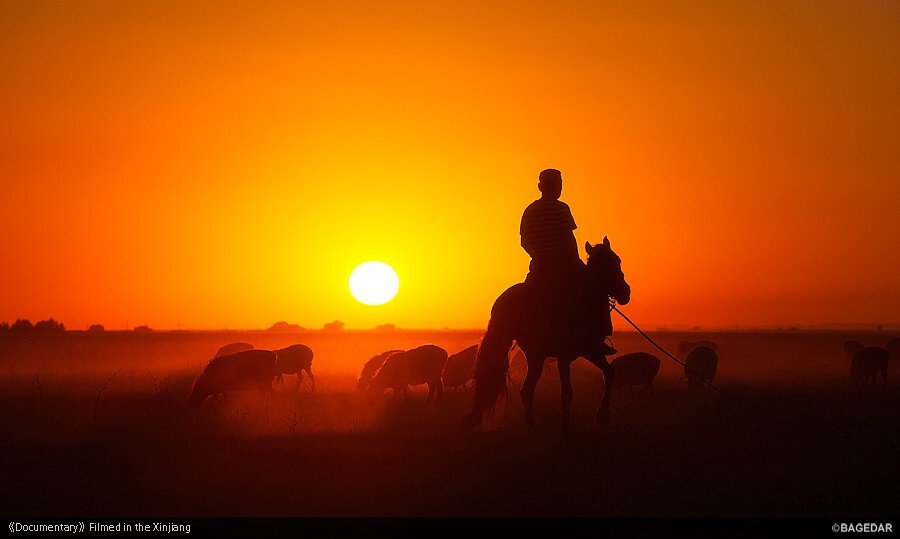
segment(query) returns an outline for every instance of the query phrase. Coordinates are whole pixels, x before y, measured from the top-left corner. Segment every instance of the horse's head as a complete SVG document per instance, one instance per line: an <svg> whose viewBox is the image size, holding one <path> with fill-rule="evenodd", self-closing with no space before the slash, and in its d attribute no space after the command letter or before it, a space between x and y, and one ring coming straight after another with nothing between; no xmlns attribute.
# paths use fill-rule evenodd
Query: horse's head
<svg viewBox="0 0 900 539"><path fill-rule="evenodd" d="M588 256L587 267L592 281L603 291L614 298L619 304L626 305L630 300L630 287L626 281L621 266L621 259L611 248L608 238L604 237L603 243L592 246L589 242L584 243Z"/></svg>

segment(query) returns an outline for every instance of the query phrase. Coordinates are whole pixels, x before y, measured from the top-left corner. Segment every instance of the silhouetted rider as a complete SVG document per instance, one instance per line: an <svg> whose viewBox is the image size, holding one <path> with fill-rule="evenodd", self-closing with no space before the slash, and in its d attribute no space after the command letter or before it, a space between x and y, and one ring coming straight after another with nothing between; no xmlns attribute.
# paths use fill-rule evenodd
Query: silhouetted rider
<svg viewBox="0 0 900 539"><path fill-rule="evenodd" d="M529 279L556 279L564 276L583 265L579 257L576 240L573 232L577 227L568 205L559 200L562 189L562 180L560 171L555 169L546 169L540 173L538 187L542 194L540 199L534 201L524 211L520 225L521 245L532 258L529 268Z"/></svg>
<svg viewBox="0 0 900 539"><path fill-rule="evenodd" d="M564 321L568 310L573 308L581 292L580 285L584 278L584 265L579 256L574 231L577 227L568 205L559 200L562 189L561 171L554 169L545 169L539 175L538 189L541 193L541 198L531 203L524 211L520 225L521 245L532 258L526 282L535 292L542 309L556 321ZM617 352L603 342L601 347L605 355L611 355ZM610 317L607 311L601 316Z"/></svg>

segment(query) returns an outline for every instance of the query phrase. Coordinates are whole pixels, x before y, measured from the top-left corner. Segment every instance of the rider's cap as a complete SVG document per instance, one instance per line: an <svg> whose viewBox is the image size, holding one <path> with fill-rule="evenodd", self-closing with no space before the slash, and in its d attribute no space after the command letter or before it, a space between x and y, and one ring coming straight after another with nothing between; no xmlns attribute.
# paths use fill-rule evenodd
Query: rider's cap
<svg viewBox="0 0 900 539"><path fill-rule="evenodd" d="M561 182L562 180L560 171L556 169L546 169L541 171L539 175L539 182L544 183L549 181L552 182Z"/></svg>

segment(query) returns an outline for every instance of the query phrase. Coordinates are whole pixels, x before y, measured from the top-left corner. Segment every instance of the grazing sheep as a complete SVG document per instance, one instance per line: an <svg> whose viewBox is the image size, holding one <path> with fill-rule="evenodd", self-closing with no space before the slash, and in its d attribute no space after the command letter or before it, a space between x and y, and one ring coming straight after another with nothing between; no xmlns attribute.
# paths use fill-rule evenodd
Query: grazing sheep
<svg viewBox="0 0 900 539"><path fill-rule="evenodd" d="M709 341L683 341L678 344L676 354L680 360L684 360L692 350L700 346L704 346L714 351L718 349L716 343Z"/></svg>
<svg viewBox="0 0 900 539"><path fill-rule="evenodd" d="M699 388L705 386L700 380L705 380L711 384L717 373L718 357L713 348L703 345L693 348L687 355L685 360L686 368L683 370L688 381L688 389L692 389L695 385Z"/></svg>
<svg viewBox="0 0 900 539"><path fill-rule="evenodd" d="M620 356L612 360L611 365L614 369L616 383L628 387L630 393L633 395L633 391L632 386L639 385L644 387L643 392L653 393L653 388L652 383L660 368L660 361L657 356L647 353L640 352L636 353L631 353Z"/></svg>
<svg viewBox="0 0 900 539"><path fill-rule="evenodd" d="M373 398L383 394L384 390L389 388L393 390L394 399L400 391L408 397L407 391L409 385L428 384L429 392L426 401L434 396L435 402L439 402L443 387L441 377L443 368L448 358L447 351L435 345L425 345L414 349L403 352L399 352L389 356L373 378L367 390L368 395Z"/></svg>
<svg viewBox="0 0 900 539"><path fill-rule="evenodd" d="M315 377L311 370L311 364L313 360L313 352L308 346L301 344L298 344L274 351L277 357L275 367L276 385L279 381L282 385L286 385L283 378L283 374L296 374L298 379L298 391L302 383L303 377L302 371L306 371L309 376L311 383L311 390L315 392L316 386Z"/></svg>
<svg viewBox="0 0 900 539"><path fill-rule="evenodd" d="M443 384L445 388L456 388L462 385L465 390L468 383L474 378L475 361L478 345L473 345L448 357L442 373Z"/></svg>
<svg viewBox="0 0 900 539"><path fill-rule="evenodd" d="M895 338L888 342L885 347L888 351L890 355L890 361L895 363L900 361L900 338Z"/></svg>
<svg viewBox="0 0 900 539"><path fill-rule="evenodd" d="M272 382L274 375L276 356L274 352L266 350L248 350L234 354L218 357L210 361L194 384L188 401L192 407L199 406L206 398L211 396L218 401L218 395L222 394L226 400L228 392L233 391L257 389L260 394L273 393Z"/></svg>
<svg viewBox="0 0 900 539"><path fill-rule="evenodd" d="M870 383L873 385L877 382L877 373L881 372L884 384L887 385L887 369L890 353L886 349L875 346L871 346L863 349L854 354L851 360L850 371L850 377L855 384L866 385Z"/></svg>
<svg viewBox="0 0 900 539"><path fill-rule="evenodd" d="M843 347L844 353L848 363L848 366L852 361L854 355L865 348L865 346L857 341L853 340L849 340L844 342Z"/></svg>
<svg viewBox="0 0 900 539"><path fill-rule="evenodd" d="M215 358L234 354L236 353L254 349L254 347L252 344L241 342L236 342L226 345L222 346L217 352L214 357Z"/></svg>
<svg viewBox="0 0 900 539"><path fill-rule="evenodd" d="M357 389L358 393L365 393L376 373L382 366L385 362L387 358L396 353L402 352L402 350L388 350L369 359L364 365L362 371L359 376L357 384Z"/></svg>

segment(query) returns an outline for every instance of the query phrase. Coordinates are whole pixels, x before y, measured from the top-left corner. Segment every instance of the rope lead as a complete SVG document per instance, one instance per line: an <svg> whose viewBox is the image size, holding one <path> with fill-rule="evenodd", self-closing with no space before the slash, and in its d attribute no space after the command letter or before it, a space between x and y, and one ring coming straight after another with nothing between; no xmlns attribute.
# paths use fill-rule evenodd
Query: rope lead
<svg viewBox="0 0 900 539"><path fill-rule="evenodd" d="M749 413L755 419L757 419L756 415L746 406L735 398L714 385L701 377L692 369L672 355L653 340L630 319L618 309L614 300L610 304L610 308L616 312L642 335L647 340L671 359L695 375L704 383L714 390L731 400Z"/></svg>

